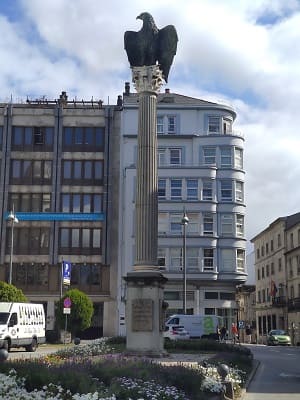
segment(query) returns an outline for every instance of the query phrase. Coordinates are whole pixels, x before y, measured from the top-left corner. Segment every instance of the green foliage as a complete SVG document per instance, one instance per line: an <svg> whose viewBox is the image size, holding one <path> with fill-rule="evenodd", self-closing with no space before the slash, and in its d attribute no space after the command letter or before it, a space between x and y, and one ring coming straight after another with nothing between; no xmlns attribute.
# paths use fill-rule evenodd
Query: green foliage
<svg viewBox="0 0 300 400"><path fill-rule="evenodd" d="M25 295L23 294L22 290L18 289L13 285L0 281L0 302L26 302L28 301Z"/></svg>
<svg viewBox="0 0 300 400"><path fill-rule="evenodd" d="M107 345L115 345L124 344L125 346L126 342L126 337L124 336L116 336L108 338L106 340Z"/></svg>
<svg viewBox="0 0 300 400"><path fill-rule="evenodd" d="M86 329L90 327L93 314L93 303L86 294L82 292L77 289L69 289L65 294L63 298L56 303L56 321L59 328L63 329L65 326L66 315L63 312L63 302L65 298L70 298L72 303L71 308L71 313L67 315L67 330L71 332L72 336L73 337L81 331Z"/></svg>

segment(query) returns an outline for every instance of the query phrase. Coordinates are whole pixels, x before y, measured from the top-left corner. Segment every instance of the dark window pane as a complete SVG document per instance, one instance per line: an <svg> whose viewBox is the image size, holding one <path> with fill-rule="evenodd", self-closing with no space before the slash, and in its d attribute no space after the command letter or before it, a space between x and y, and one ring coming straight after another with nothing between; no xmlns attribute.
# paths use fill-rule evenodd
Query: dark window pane
<svg viewBox="0 0 300 400"><path fill-rule="evenodd" d="M66 179L71 179L71 161L64 161L63 164L63 177Z"/></svg>
<svg viewBox="0 0 300 400"><path fill-rule="evenodd" d="M91 212L91 195L89 194L84 194L83 197L83 212L87 213Z"/></svg>
<svg viewBox="0 0 300 400"><path fill-rule="evenodd" d="M72 134L73 128L71 127L65 127L64 130L64 145L72 145Z"/></svg>
<svg viewBox="0 0 300 400"><path fill-rule="evenodd" d="M32 178L32 165L31 161L25 160L24 160L23 164L23 168L22 175L27 178Z"/></svg>
<svg viewBox="0 0 300 400"><path fill-rule="evenodd" d="M32 143L32 128L30 127L25 127L24 144L27 145L31 145Z"/></svg>
<svg viewBox="0 0 300 400"><path fill-rule="evenodd" d="M90 161L85 161L84 164L84 179L92 179L92 162Z"/></svg>
<svg viewBox="0 0 300 400"><path fill-rule="evenodd" d="M73 197L73 212L78 212L82 211L80 209L80 198L81 198L80 194L74 194Z"/></svg>
<svg viewBox="0 0 300 400"><path fill-rule="evenodd" d="M96 128L96 145L99 146L103 146L104 142L104 128Z"/></svg>
<svg viewBox="0 0 300 400"><path fill-rule="evenodd" d="M79 247L79 229L72 229L72 240L71 247Z"/></svg>
<svg viewBox="0 0 300 400"><path fill-rule="evenodd" d="M90 229L82 229L82 247L89 248L90 246Z"/></svg>
<svg viewBox="0 0 300 400"><path fill-rule="evenodd" d="M25 194L21 194L21 210L19 210L25 212L29 212L31 211L30 200L30 194L28 193L29 194L23 193Z"/></svg>
<svg viewBox="0 0 300 400"><path fill-rule="evenodd" d="M62 212L70 212L70 195L68 194L63 194L62 197Z"/></svg>
<svg viewBox="0 0 300 400"><path fill-rule="evenodd" d="M100 229L93 229L93 242L92 247L95 248L100 248L100 231L101 233Z"/></svg>
<svg viewBox="0 0 300 400"><path fill-rule="evenodd" d="M13 160L12 163L12 178L20 178L21 176L21 161L19 160Z"/></svg>
<svg viewBox="0 0 300 400"><path fill-rule="evenodd" d="M42 177L41 171L42 167L42 162L40 161L33 161L33 177L38 179Z"/></svg>
<svg viewBox="0 0 300 400"><path fill-rule="evenodd" d="M13 130L13 144L16 145L22 145L23 137L23 128L21 127L14 127Z"/></svg>
<svg viewBox="0 0 300 400"><path fill-rule="evenodd" d="M86 128L85 133L85 144L92 145L93 145L93 137L94 129L89 127L90 128Z"/></svg>
<svg viewBox="0 0 300 400"><path fill-rule="evenodd" d="M70 230L66 228L62 228L61 231L61 247L69 247L69 234Z"/></svg>
<svg viewBox="0 0 300 400"><path fill-rule="evenodd" d="M76 127L75 130L75 144L82 144L83 142L83 128L80 127Z"/></svg>
<svg viewBox="0 0 300 400"><path fill-rule="evenodd" d="M103 175L102 166L102 161L95 161L95 179L102 179Z"/></svg>
<svg viewBox="0 0 300 400"><path fill-rule="evenodd" d="M102 195L94 195L94 207L93 211L96 212L101 212L102 210Z"/></svg>
<svg viewBox="0 0 300 400"><path fill-rule="evenodd" d="M75 161L74 164L74 179L81 179L81 174L82 162L80 161Z"/></svg>
<svg viewBox="0 0 300 400"><path fill-rule="evenodd" d="M42 194L42 212L50 212L51 210L51 195L49 194Z"/></svg>
<svg viewBox="0 0 300 400"><path fill-rule="evenodd" d="M52 145L53 143L54 130L53 127L46 127L45 130L45 144L48 145Z"/></svg>

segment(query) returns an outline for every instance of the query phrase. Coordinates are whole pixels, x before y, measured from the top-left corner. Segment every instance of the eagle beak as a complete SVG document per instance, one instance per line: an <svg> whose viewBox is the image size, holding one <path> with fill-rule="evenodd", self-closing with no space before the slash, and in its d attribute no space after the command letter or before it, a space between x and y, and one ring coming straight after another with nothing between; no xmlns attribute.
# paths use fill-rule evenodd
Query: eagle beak
<svg viewBox="0 0 300 400"><path fill-rule="evenodd" d="M142 19L141 14L137 16L136 19Z"/></svg>

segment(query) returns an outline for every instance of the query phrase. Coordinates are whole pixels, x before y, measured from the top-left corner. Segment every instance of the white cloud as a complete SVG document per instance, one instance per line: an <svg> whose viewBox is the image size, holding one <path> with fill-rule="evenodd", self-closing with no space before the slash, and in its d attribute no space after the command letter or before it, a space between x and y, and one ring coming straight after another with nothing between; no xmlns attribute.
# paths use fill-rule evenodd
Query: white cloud
<svg viewBox="0 0 300 400"><path fill-rule="evenodd" d="M130 71L123 45L123 35L126 30L140 30L141 22L135 18L141 11L151 11L159 28L169 24L175 25L179 37L178 50L170 74L168 87L173 91L209 100L224 99L234 105L238 115L235 128L245 134L245 154L247 201L247 235L250 239L275 218L299 211L300 189L296 183L299 179L300 170L297 152L300 146L298 130L299 120L300 87L298 83L300 76L300 6L297 0L208 0L155 0L149 1L141 0L99 2L99 0L21 0L23 19L13 22L0 15L0 31L4 33L0 45L0 96L3 101L11 96L25 99L27 94L37 97L44 95L50 98L57 98L62 90L66 90L70 97L102 99L114 104L118 94L123 93L124 81L131 81Z"/></svg>

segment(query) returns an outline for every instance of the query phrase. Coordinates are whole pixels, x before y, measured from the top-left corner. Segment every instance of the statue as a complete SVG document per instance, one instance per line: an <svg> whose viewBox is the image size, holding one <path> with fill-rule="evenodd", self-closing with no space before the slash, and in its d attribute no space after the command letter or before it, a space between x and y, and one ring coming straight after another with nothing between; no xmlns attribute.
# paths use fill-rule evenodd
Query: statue
<svg viewBox="0 0 300 400"><path fill-rule="evenodd" d="M158 29L152 16L149 13L145 12L140 14L137 18L143 20L143 25L141 30L137 32L131 31L126 31L124 35L124 46L127 53L128 60L131 67L148 66L156 65L157 61L162 72L162 75L166 83L168 80L168 74L176 52L178 39L176 30L173 25L168 25L162 29Z"/></svg>

